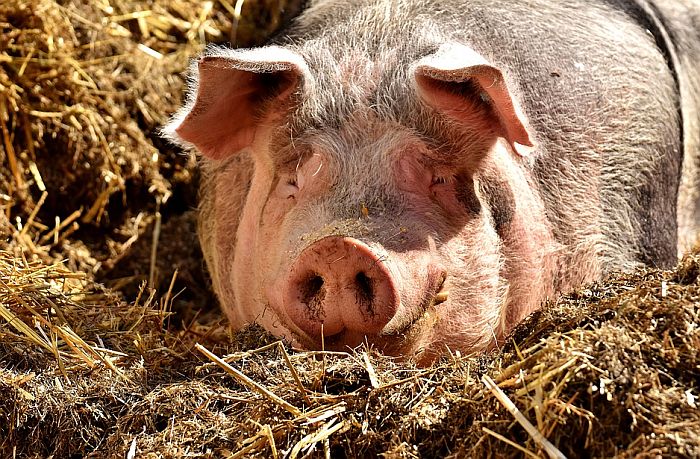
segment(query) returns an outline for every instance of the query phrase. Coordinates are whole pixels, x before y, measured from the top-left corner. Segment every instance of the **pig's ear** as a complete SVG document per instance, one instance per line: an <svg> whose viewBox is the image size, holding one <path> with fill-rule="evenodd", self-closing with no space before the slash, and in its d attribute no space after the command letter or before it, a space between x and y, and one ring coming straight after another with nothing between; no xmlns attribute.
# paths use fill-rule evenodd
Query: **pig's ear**
<svg viewBox="0 0 700 459"><path fill-rule="evenodd" d="M190 94L184 107L163 130L165 137L184 146L194 146L203 155L213 159L222 159L250 145L253 141L258 126L284 114L285 103L293 92L309 79L309 69L301 56L287 49L275 45L263 48L239 50L214 49L199 59L190 73Z"/></svg>
<svg viewBox="0 0 700 459"><path fill-rule="evenodd" d="M414 68L415 81L418 92L427 103L448 116L461 122L468 123L475 129L491 130L494 114L499 125L498 134L506 139L514 150L522 156L527 156L532 151L533 143L527 129L524 115L509 91L501 71L487 62L482 56L470 48L460 44L444 44L437 52L418 61Z"/></svg>

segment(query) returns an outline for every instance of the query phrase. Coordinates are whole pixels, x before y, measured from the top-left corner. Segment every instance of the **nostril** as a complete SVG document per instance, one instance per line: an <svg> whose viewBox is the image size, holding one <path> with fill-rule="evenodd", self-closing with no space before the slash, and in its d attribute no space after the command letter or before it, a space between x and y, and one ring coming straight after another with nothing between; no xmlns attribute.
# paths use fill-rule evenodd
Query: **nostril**
<svg viewBox="0 0 700 459"><path fill-rule="evenodd" d="M324 281L322 277L318 275L313 275L306 280L306 281L302 283L302 302L307 303L320 294L323 287Z"/></svg>
<svg viewBox="0 0 700 459"><path fill-rule="evenodd" d="M300 284L300 288L299 291L301 295L301 301L309 307L309 310L315 313L314 315L320 315L322 309L321 305L325 297L324 280L321 276L314 274Z"/></svg>
<svg viewBox="0 0 700 459"><path fill-rule="evenodd" d="M372 280L363 272L359 272L355 277L356 287L358 299L358 303L366 306L367 310L371 310L375 295L374 292Z"/></svg>

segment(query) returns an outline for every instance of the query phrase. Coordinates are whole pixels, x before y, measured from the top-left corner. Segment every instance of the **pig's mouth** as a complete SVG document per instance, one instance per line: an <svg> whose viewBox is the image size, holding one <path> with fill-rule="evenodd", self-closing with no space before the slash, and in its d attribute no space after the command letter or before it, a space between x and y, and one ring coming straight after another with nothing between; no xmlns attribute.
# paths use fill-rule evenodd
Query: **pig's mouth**
<svg viewBox="0 0 700 459"><path fill-rule="evenodd" d="M428 270L428 274L426 278L425 285L422 289L423 293L416 307L406 308L398 313L387 325L380 334L382 336L387 336L406 335L415 325L421 319L432 311L437 305L447 301L449 293L446 287L447 276L446 271L441 270L434 266L430 266ZM410 304L410 300L406 303Z"/></svg>

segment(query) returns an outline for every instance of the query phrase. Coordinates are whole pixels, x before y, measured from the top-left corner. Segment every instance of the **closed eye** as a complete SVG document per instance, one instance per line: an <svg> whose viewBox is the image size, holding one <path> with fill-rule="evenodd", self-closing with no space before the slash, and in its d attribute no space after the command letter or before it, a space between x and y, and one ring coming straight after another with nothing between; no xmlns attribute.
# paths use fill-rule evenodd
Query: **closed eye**
<svg viewBox="0 0 700 459"><path fill-rule="evenodd" d="M296 176L289 176L285 177L281 177L276 188L277 192L277 196L281 198L290 199L295 199L297 194L299 191L298 180Z"/></svg>

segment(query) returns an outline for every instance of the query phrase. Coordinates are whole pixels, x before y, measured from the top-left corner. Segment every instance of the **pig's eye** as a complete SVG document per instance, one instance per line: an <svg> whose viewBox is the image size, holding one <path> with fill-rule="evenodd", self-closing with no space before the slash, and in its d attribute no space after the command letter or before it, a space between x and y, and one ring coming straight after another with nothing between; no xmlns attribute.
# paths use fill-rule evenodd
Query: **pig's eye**
<svg viewBox="0 0 700 459"><path fill-rule="evenodd" d="M299 191L299 186L298 181L296 176L289 177L282 177L278 183L277 188L277 194L280 198L287 199L294 199Z"/></svg>
<svg viewBox="0 0 700 459"><path fill-rule="evenodd" d="M449 175L433 175L430 184L429 189L433 196L441 200L447 199L453 192L453 188L452 185L454 181L454 177Z"/></svg>
<svg viewBox="0 0 700 459"><path fill-rule="evenodd" d="M448 182L448 178L447 177L439 176L434 176L432 177L431 186L436 185L446 184Z"/></svg>
<svg viewBox="0 0 700 459"><path fill-rule="evenodd" d="M289 199L294 198L296 194L299 190L298 182L295 176L292 178L288 179L286 183L286 192L287 196L285 196Z"/></svg>

